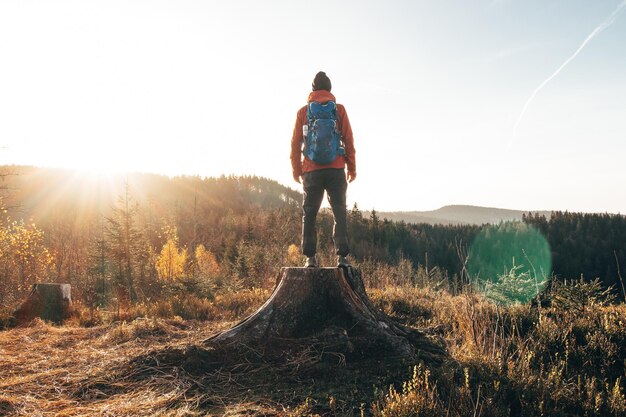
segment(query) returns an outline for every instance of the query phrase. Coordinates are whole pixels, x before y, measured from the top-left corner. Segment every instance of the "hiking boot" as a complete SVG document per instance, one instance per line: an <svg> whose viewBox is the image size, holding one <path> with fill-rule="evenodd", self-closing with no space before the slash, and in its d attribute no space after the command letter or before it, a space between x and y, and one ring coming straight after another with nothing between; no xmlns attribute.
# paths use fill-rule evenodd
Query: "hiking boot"
<svg viewBox="0 0 626 417"><path fill-rule="evenodd" d="M308 257L305 263L305 267L310 268L317 268L318 266L318 264L316 256L314 255L315 256Z"/></svg>
<svg viewBox="0 0 626 417"><path fill-rule="evenodd" d="M337 263L337 267L347 267L351 266L350 262L348 261L347 257L343 256L338 256Z"/></svg>

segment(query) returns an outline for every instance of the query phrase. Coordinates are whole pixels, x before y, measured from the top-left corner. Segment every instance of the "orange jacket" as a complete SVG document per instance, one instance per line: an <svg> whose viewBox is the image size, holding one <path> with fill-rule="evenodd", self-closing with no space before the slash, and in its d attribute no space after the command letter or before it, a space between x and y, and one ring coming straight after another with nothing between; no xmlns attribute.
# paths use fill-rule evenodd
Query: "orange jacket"
<svg viewBox="0 0 626 417"><path fill-rule="evenodd" d="M291 142L291 160L293 175L294 177L299 176L303 173L326 168L339 168L343 169L347 165L349 173L356 174L355 151L353 140L353 136L349 120L344 106L337 103L337 113L341 136L345 150L345 156L340 155L331 163L327 165L320 165L302 156L303 138L302 126L307 124L307 106L303 106L298 112ZM334 95L324 89L311 92L307 102L316 102L323 103L329 101L335 101Z"/></svg>

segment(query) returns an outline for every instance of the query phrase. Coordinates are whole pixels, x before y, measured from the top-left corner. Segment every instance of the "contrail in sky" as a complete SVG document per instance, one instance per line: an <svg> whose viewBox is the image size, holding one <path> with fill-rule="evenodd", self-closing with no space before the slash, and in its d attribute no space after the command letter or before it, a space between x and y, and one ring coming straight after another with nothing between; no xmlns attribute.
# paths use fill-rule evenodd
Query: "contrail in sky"
<svg viewBox="0 0 626 417"><path fill-rule="evenodd" d="M590 41L600 33L611 25L612 25L616 18L626 5L626 0L623 0L618 6L614 12L589 34L587 38L583 41L576 51L566 60L547 78L534 90L526 102L513 128L513 137L511 141L512 143L517 129L527 109L537 94L542 88L562 71L584 48Z"/></svg>

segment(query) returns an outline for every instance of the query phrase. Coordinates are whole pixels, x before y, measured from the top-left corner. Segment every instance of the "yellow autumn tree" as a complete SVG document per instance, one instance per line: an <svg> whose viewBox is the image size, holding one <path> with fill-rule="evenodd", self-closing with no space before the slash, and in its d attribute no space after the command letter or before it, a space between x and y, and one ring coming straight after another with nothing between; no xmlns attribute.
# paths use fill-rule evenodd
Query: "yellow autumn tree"
<svg viewBox="0 0 626 417"><path fill-rule="evenodd" d="M28 224L23 221L13 221L0 228L0 304L13 302L24 296L33 284L48 278L53 264L53 257L44 244L44 233L32 223Z"/></svg>
<svg viewBox="0 0 626 417"><path fill-rule="evenodd" d="M290 266L291 265L297 265L301 262L302 256L300 250L298 246L294 244L292 244L288 247L287 252L287 260Z"/></svg>
<svg viewBox="0 0 626 417"><path fill-rule="evenodd" d="M202 280L206 282L211 282L219 275L220 271L220 267L214 254L210 251L205 248L204 245L198 245L196 248L194 253L198 272L198 277Z"/></svg>
<svg viewBox="0 0 626 417"><path fill-rule="evenodd" d="M179 248L178 238L175 230L166 233L169 235L165 244L164 244L158 257L155 265L159 279L166 281L173 281L182 279L185 275L185 267L187 259L187 250L183 248Z"/></svg>

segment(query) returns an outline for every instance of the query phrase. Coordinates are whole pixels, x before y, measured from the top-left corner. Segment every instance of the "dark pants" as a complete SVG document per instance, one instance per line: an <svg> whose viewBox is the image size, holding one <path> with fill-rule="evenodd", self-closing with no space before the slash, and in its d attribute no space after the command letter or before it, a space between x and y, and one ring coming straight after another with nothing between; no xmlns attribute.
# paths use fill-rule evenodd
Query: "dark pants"
<svg viewBox="0 0 626 417"><path fill-rule="evenodd" d="M349 252L347 233L346 208L346 198L347 182L343 169L324 169L304 173L302 176L304 193L303 207L302 248L303 254L310 257L315 255L317 250L317 237L316 218L326 190L328 198L334 217L333 239L337 255L347 256Z"/></svg>

